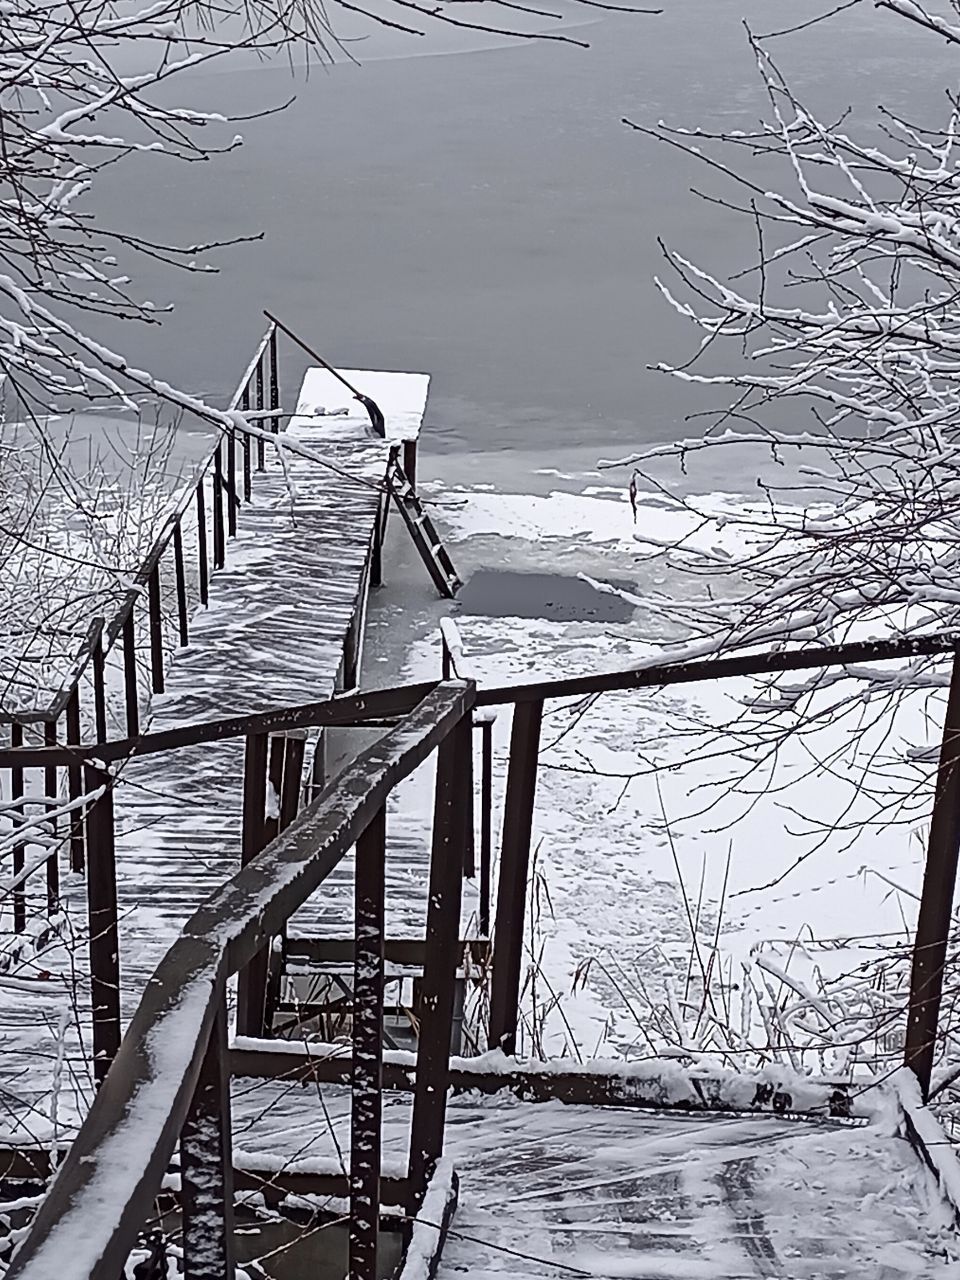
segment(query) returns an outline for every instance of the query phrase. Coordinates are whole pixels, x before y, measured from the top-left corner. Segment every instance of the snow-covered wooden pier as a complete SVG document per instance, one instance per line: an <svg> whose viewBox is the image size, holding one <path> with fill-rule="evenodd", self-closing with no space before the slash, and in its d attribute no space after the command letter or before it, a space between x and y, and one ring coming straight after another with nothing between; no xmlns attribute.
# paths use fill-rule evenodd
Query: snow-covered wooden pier
<svg viewBox="0 0 960 1280"><path fill-rule="evenodd" d="M191 613L186 645L169 644L169 626L183 611L171 592L162 594L161 638L164 662L145 673L142 660L153 650L148 618L134 665L140 703L145 679L153 685L147 705L127 709L126 727L161 735L206 722L327 700L358 684L369 595L378 570L391 460L399 447L414 456L430 383L427 375L350 369L343 374L374 400L384 418L384 437L374 435L367 411L329 370L308 368L286 430L259 451L231 440L213 466L212 485L201 491L205 534L204 605ZM199 904L236 871L242 856L244 745L239 737L156 755L131 753L116 766L112 782L121 1017L131 1017L157 964ZM61 869L52 929L42 908L42 867L27 884L25 943L12 920L12 895L6 895L6 931L13 934L0 984L0 1145L69 1140L89 1106L95 1086L91 1029L87 889L84 876ZM390 818L388 876L401 893L392 895L391 936L410 941L423 935L429 856L429 820L397 813ZM315 969L301 954L351 935L354 873L346 864L329 883L323 897L306 902L293 926L302 974ZM326 771L324 733L316 730L295 735L299 790L306 796L321 789ZM268 343L248 371L241 397L256 424L275 376ZM187 507L177 538L178 549L197 541L198 517ZM114 688L129 684L120 669ZM15 740L31 735L17 726Z"/></svg>
<svg viewBox="0 0 960 1280"><path fill-rule="evenodd" d="M773 1063L754 1073L672 1061L521 1061L516 1056L528 943L526 908L544 703L648 686L956 651L954 635L754 654L478 690L447 627L442 681L368 691L358 688L367 597L378 574L386 505L394 500L443 594L455 589L455 573L396 453L415 444L427 391L424 376L351 371L347 378L377 403L362 409L328 370L310 370L286 431L263 450L235 432L222 439L111 623L92 630L64 688L13 722L11 748L0 750L18 836L7 883L12 937L0 983L0 1189L33 1215L9 1260L10 1280L115 1280L135 1258L138 1280L166 1280L177 1265L188 1280L322 1276L323 1280L453 1280L453 1275L755 1277L954 1274L960 1167L925 1098L938 1017L926 984L903 1064L885 1081L817 1080ZM473 879L490 884L490 714L511 707L494 930L477 935ZM231 407L259 422L279 419L275 329L249 368ZM323 736L361 728L365 739L327 777ZM433 812L405 804L405 785L427 768ZM461 1036L466 983L479 995L469 1043ZM939 788L933 827L955 808L951 789ZM474 730L484 744L479 790L474 785ZM189 610L190 561L201 608ZM480 866L473 846L480 804Z"/></svg>

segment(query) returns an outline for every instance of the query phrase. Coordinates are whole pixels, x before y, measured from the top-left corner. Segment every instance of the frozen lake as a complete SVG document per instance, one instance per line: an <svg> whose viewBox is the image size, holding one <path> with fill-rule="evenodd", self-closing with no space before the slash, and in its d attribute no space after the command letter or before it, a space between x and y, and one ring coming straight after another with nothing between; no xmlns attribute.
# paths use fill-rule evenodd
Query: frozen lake
<svg viewBox="0 0 960 1280"><path fill-rule="evenodd" d="M606 455L638 442L675 437L685 414L704 406L703 398L645 367L689 354L695 337L660 301L651 278L663 265L657 237L723 271L752 261L752 227L689 195L692 184L717 189L705 170L619 123L624 115L646 126L663 119L686 126L749 127L764 105L741 22L763 31L797 22L828 6L785 0L666 0L660 17L568 11L569 32L591 47L504 41L432 25L425 37L404 36L337 13L349 50L363 64L298 70L249 63L181 82L193 106L243 114L298 96L287 112L240 124L246 145L210 164L181 165L153 156L104 173L99 195L105 223L185 243L264 231L264 240L222 252L219 276L177 276L142 263L137 276L152 300L178 304L161 326L109 335L162 376L222 398L233 385L262 328L261 306L274 309L335 362L356 367L428 370L433 376L427 451L572 448ZM827 115L853 105L855 117L871 117L880 101L926 123L943 117L955 54L890 15L859 5L818 28L777 41L777 53L797 92ZM510 10L489 8L487 21L504 21ZM150 166L151 181L137 182L137 165ZM464 5L456 13L476 20L476 6Z"/></svg>

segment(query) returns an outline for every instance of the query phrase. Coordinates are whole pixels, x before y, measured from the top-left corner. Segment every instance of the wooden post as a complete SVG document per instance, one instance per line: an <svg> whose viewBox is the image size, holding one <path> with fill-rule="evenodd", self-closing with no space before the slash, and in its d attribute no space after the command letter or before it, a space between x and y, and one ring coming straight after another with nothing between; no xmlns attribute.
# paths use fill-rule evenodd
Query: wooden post
<svg viewBox="0 0 960 1280"><path fill-rule="evenodd" d="M161 605L161 590L159 561L153 566L148 579L148 595L151 669L151 685L153 693L162 693L164 689L164 662Z"/></svg>
<svg viewBox="0 0 960 1280"><path fill-rule="evenodd" d="M928 1097L935 1049L960 844L960 654L954 660L943 731L913 958L904 1062L917 1074L924 1100Z"/></svg>
<svg viewBox="0 0 960 1280"><path fill-rule="evenodd" d="M84 817L79 806L71 810L70 823L70 864L72 872L81 873L84 869ZM81 740L79 686L75 684L70 692L66 709L66 736L68 744L77 745ZM82 796L82 768L78 763L68 767L68 790L71 804L76 804Z"/></svg>
<svg viewBox="0 0 960 1280"><path fill-rule="evenodd" d="M56 818L52 816L49 820L54 845L46 861L47 909L50 916L54 915L59 909L60 887L58 836ZM58 772L56 766L47 766L44 770L44 789L47 800L46 808L48 812L56 809L58 792ZM57 746L58 726L56 721L47 721L44 725L44 743L48 748Z"/></svg>
<svg viewBox="0 0 960 1280"><path fill-rule="evenodd" d="M136 656L136 643L133 605L131 605L123 624L123 653L125 696L126 728L128 737L136 737L139 731L139 695Z"/></svg>
<svg viewBox="0 0 960 1280"><path fill-rule="evenodd" d="M120 1044L120 976L112 779L109 774L91 765L84 768L85 786L88 793L103 787L103 794L88 806L86 817L88 866L87 871L87 888L93 1046L95 1079L98 1085L104 1080Z"/></svg>
<svg viewBox="0 0 960 1280"><path fill-rule="evenodd" d="M208 588L209 576L204 481L202 476L196 488L198 543L198 579L200 600L203 605L208 605Z"/></svg>
<svg viewBox="0 0 960 1280"><path fill-rule="evenodd" d="M479 930L484 937L489 937L492 846L492 772L493 750L493 719L483 719L481 726L482 739L480 841Z"/></svg>
<svg viewBox="0 0 960 1280"><path fill-rule="evenodd" d="M350 1170L349 1280L378 1280L377 1261L380 1203L384 950L384 923L386 820L385 810L381 808L357 842L355 890L355 951L353 1005L353 1049Z"/></svg>
<svg viewBox="0 0 960 1280"><path fill-rule="evenodd" d="M468 712L438 748L434 820L421 999L415 1094L411 1132L409 1176L412 1195L421 1197L442 1152L456 976L459 959L459 933L462 878L462 839L466 773L465 762L471 748L471 718Z"/></svg>
<svg viewBox="0 0 960 1280"><path fill-rule="evenodd" d="M268 738L266 734L249 734L246 739L244 776L241 865L246 865L265 845L265 820ZM267 948L263 948L238 975L237 998L237 1034L258 1037L263 1036L264 1028L269 956Z"/></svg>
<svg viewBox="0 0 960 1280"><path fill-rule="evenodd" d="M24 883L14 889L13 898L14 932L20 933L24 932L26 921L26 884ZM14 764L11 768L11 800L15 801L24 797L24 769ZM25 869L25 845L19 844L13 848L12 866L15 877ZM23 726L15 720L11 725L10 739L12 748L23 747ZM13 809L13 821L17 821L17 816L23 816L25 811L22 803Z"/></svg>
<svg viewBox="0 0 960 1280"><path fill-rule="evenodd" d="M181 1132L180 1145L182 1228L184 1280L234 1280L235 1262L233 1231L233 1170L229 1065L225 992L221 992L218 1008L193 1098Z"/></svg>
<svg viewBox="0 0 960 1280"><path fill-rule="evenodd" d="M537 769L543 702L518 702L514 709L503 825L491 992L489 1046L510 1055L515 1054L528 868L537 776Z"/></svg>
<svg viewBox="0 0 960 1280"><path fill-rule="evenodd" d="M179 643L181 647L188 645L189 639L187 597L183 547L182 528L179 519L174 527L173 534L175 576L178 616L178 629Z"/></svg>

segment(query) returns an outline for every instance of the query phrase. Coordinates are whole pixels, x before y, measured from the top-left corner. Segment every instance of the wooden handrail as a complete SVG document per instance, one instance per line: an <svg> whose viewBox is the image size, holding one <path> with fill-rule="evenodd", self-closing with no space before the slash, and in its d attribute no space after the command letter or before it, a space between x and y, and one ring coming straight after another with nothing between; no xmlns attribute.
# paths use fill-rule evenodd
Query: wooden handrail
<svg viewBox="0 0 960 1280"><path fill-rule="evenodd" d="M383 808L392 789L426 759L471 712L476 697L472 683L452 682L435 687L399 725L360 756L270 845L244 866L194 913L148 983L109 1072L7 1272L8 1280L115 1280L134 1245L171 1160L197 1084L214 1021L221 1007L227 978L248 963L331 872Z"/></svg>

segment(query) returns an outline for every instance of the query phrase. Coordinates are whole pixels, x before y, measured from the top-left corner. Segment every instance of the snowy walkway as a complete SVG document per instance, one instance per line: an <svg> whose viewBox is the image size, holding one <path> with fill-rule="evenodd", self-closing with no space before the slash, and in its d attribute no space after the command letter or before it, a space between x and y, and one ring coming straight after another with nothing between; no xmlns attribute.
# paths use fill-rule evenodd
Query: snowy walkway
<svg viewBox="0 0 960 1280"><path fill-rule="evenodd" d="M159 731L215 718L329 698L340 685L345 640L356 610L387 461L388 443L370 436L367 416L332 379L315 370L309 372L291 433L332 465L322 466L287 451L283 465L274 455L254 485L253 500L239 511L237 536L227 543L227 564L211 578L209 607L192 620L190 645L177 652L166 674L166 692L152 699L149 729ZM115 797L123 1018L129 1018L149 977L184 921L207 895L237 869L240 854L243 742L234 740L131 761L120 774ZM44 1140L52 1128L66 1138L92 1096L88 1033L89 1011L85 929L85 880L66 875L63 902L71 945L48 948L25 972L37 976L0 978L0 1142ZM430 833L426 819L391 817L388 886L393 936L423 932ZM373 381L392 436L414 437L425 405L427 379L422 375L353 373L361 387ZM352 930L352 867L345 866L296 917L296 936L348 936Z"/></svg>
<svg viewBox="0 0 960 1280"><path fill-rule="evenodd" d="M460 1202L443 1253L437 1280L571 1276L729 1280L775 1276L790 1280L839 1280L856 1275L895 1280L955 1277L957 1242L931 1179L908 1143L878 1127L788 1118L639 1111L518 1102L511 1098L462 1095L449 1101L445 1149L460 1176ZM349 1150L349 1097L343 1088L300 1086L238 1079L234 1090L236 1159L253 1167L303 1169L338 1161ZM410 1110L409 1098L385 1095L384 1171L398 1172L406 1156Z"/></svg>

